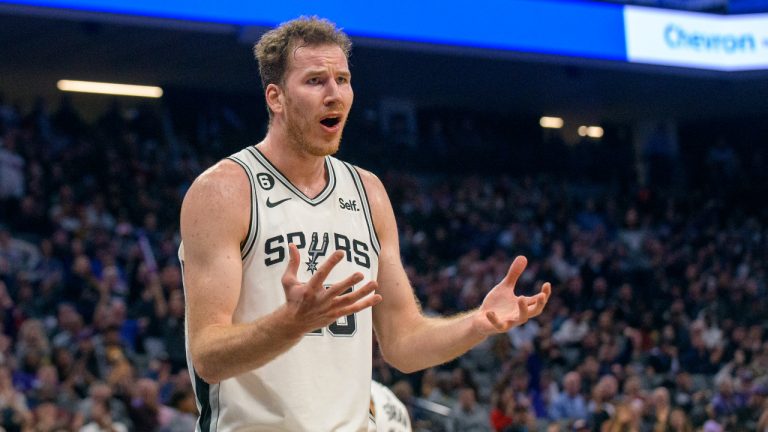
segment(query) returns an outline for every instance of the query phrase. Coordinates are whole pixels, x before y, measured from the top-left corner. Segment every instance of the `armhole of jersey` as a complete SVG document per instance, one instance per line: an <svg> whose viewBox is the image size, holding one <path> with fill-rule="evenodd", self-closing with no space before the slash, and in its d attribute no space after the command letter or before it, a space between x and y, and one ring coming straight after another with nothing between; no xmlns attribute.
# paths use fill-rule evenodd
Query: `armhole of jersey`
<svg viewBox="0 0 768 432"><path fill-rule="evenodd" d="M195 392L196 403L199 411L199 416L197 424L197 430L201 432L216 432L218 429L218 423L220 411L220 384L211 385L202 380L193 368L192 372L194 379L193 383Z"/></svg>
<svg viewBox="0 0 768 432"><path fill-rule="evenodd" d="M241 166L248 178L251 192L250 195L250 215L248 232L245 239L241 245L241 259L245 260L253 247L258 229L258 211L255 196L256 192L254 176L250 168L246 163L234 156L230 156L229 159Z"/></svg>
<svg viewBox="0 0 768 432"><path fill-rule="evenodd" d="M185 345L190 377L192 380L196 406L199 414L196 431L201 432L216 432L220 408L220 384L211 385L202 380L196 372L195 367L192 363L187 341ZM184 275L185 261L181 258L179 262L183 281ZM185 338L188 334L187 321L185 318L184 325ZM186 299L186 288L184 284L184 294Z"/></svg>
<svg viewBox="0 0 768 432"><path fill-rule="evenodd" d="M365 217L369 232L371 243L376 254L380 255L380 245L373 221L369 200L363 183L359 173L356 167L351 165L347 162L343 162L349 171L354 181L357 191L362 203Z"/></svg>

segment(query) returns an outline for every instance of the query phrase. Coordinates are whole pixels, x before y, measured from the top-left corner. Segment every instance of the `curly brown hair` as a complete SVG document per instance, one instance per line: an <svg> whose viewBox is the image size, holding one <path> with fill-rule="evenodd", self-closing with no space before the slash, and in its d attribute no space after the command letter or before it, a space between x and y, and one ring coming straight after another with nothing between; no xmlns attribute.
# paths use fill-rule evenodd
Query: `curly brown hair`
<svg viewBox="0 0 768 432"><path fill-rule="evenodd" d="M352 44L348 36L332 22L315 16L307 17L302 15L301 17L281 24L276 28L265 33L254 46L254 53L259 65L259 72L264 90L270 84L281 84L288 66L289 53L301 46L315 46L329 44L339 46L348 59Z"/></svg>

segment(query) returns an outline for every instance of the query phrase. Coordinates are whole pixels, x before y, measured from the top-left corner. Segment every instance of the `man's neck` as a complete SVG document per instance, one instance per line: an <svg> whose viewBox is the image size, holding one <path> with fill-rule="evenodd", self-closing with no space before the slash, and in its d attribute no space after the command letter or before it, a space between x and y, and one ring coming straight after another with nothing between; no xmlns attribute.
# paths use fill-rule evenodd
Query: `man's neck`
<svg viewBox="0 0 768 432"><path fill-rule="evenodd" d="M288 141L287 137L278 134L270 130L264 140L256 146L283 175L297 188L308 197L312 198L321 193L327 183L328 175L325 168L325 158L321 156L315 156L302 151Z"/></svg>

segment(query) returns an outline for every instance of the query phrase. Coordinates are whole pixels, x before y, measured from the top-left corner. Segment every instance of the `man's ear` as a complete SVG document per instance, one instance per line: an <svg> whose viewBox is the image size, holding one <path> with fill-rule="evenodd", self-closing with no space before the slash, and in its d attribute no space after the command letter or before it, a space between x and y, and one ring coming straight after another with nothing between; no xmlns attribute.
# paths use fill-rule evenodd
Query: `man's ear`
<svg viewBox="0 0 768 432"><path fill-rule="evenodd" d="M282 89L276 84L272 83L267 86L265 90L265 99L267 104L272 112L275 113L282 112L284 105L284 94Z"/></svg>

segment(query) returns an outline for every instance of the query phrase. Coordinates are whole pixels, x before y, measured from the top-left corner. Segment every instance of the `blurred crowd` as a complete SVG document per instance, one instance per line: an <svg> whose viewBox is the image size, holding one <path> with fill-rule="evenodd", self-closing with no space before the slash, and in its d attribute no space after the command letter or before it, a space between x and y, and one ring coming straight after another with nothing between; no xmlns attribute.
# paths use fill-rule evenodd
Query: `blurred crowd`
<svg viewBox="0 0 768 432"><path fill-rule="evenodd" d="M445 157L429 174L377 171L388 188L398 219L403 260L425 313L442 315L477 307L488 290L502 278L515 255L527 255L530 264L517 286L520 293L536 293L544 281L551 281L555 291L544 313L537 319L487 341L455 361L416 374L402 375L374 355L374 378L391 387L410 410L416 431L768 431L768 337L765 326L768 218L763 207L735 200L751 182L742 178L735 194L718 174L740 157L721 142L703 166L696 188L661 189L620 181L592 181L565 175L519 175L499 169L475 174L451 175L464 161ZM6 431L189 431L194 429L196 409L184 353L184 297L177 257L179 205L188 186L200 171L248 142L227 144L222 137L248 123L226 108L196 117L191 133L182 133L173 116L154 106L126 109L116 104L95 121L86 123L66 98L52 111L42 100L26 113L0 99L0 424ZM344 156L366 167L371 147L354 148L372 126L361 120L360 130L352 129L344 143ZM456 132L436 122L424 139L430 152L456 138ZM464 123L459 130L469 138L481 127ZM610 172L631 172L633 166L613 167ZM385 146L387 136L373 140Z"/></svg>
<svg viewBox="0 0 768 432"><path fill-rule="evenodd" d="M396 388L401 398L411 402L415 423L425 430L480 430L515 431L552 430L645 431L763 431L768 425L768 340L765 333L767 228L765 215L751 215L724 206L716 196L700 200L696 194L666 196L642 189L634 193L551 179L463 178L432 180L401 175L388 179L400 214L401 242L410 277L427 313L449 313L479 306L486 291L502 278L515 254L527 255L530 263L518 286L522 293L536 293L544 280L553 282L554 294L542 316L488 341L449 365L430 370L419 376L400 376L380 362L374 376ZM452 408L447 421L432 415L433 409L421 399Z"/></svg>

